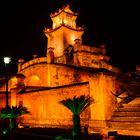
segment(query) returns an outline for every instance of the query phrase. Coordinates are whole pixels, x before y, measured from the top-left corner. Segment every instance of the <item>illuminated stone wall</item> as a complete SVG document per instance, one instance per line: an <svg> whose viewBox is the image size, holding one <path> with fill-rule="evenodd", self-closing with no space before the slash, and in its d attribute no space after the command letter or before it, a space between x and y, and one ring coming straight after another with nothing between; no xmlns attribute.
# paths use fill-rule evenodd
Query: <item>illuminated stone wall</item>
<svg viewBox="0 0 140 140"><path fill-rule="evenodd" d="M55 86L66 85L79 82L84 82L89 80L89 77L88 72L85 71L81 71L81 70L75 67L70 66L66 66L58 64L43 64L39 63L41 64L36 64L35 66L31 65L33 66L28 67L21 72L26 76L25 83L25 85L32 86Z"/></svg>
<svg viewBox="0 0 140 140"><path fill-rule="evenodd" d="M81 116L82 121L82 125L88 122L90 127L105 127L107 121L111 118L112 114L116 107L117 103L116 98L110 93L115 91L115 82L114 77L108 73L103 72L99 72L93 73L72 67L68 66L52 64L39 64L35 66L37 67L32 66L27 68L22 71L26 76L25 82L27 86L29 85L36 86L36 76L34 83L34 79L30 78L31 75L36 75L40 76L41 81L40 83L44 80L47 83L40 84L38 82L38 86L42 85L47 87L48 82L50 86L55 88L51 89L40 91L17 94L21 89L16 88L10 89L11 93L9 97L9 105L18 105L22 102L24 106L28 108L31 113L30 115L26 115L22 118L21 122L27 123L33 127L42 126L42 127L59 125L60 127L66 125L71 125L72 122L71 119L72 114L69 110L58 103L58 101L71 97L75 95L79 96L82 95L89 95L93 97L96 102L88 108ZM1 98L0 107L4 106L5 96L1 93L0 100ZM50 72L50 76L45 76L45 73L47 73ZM48 77L50 82L47 81ZM41 79L45 77L47 79Z"/></svg>
<svg viewBox="0 0 140 140"><path fill-rule="evenodd" d="M95 103L90 106L83 114L81 114L81 120L82 125L85 125L85 123L90 123L89 126L92 127L102 127L106 125L107 121L111 118L112 114L116 107L116 99L111 93L111 91L114 91L115 85L114 76L108 75L102 72L94 74L90 74L89 82L79 83L73 85L61 86L54 87L53 89L49 89L41 91L31 92L20 94L17 95L17 104L22 101L24 106L25 106L31 111L31 115L25 115L22 119L25 125L26 124L33 126L31 127L43 126L41 127L50 126L58 126L59 127L67 125L72 125L72 119L71 121L72 114L69 110L57 102L59 102L59 101L70 97L84 95L88 95L92 96L95 101Z"/></svg>
<svg viewBox="0 0 140 140"><path fill-rule="evenodd" d="M117 68L107 63L106 59L109 59L109 57L105 55L103 55L99 53L97 54L98 53L94 53L86 51L78 51L74 53L74 64L77 65L86 67L97 68L103 68L113 72L117 72L117 73L121 71Z"/></svg>
<svg viewBox="0 0 140 140"><path fill-rule="evenodd" d="M90 81L90 95L94 98L95 102L91 107L91 117L90 126L99 127L105 127L107 124L107 120L110 120L113 112L116 108L117 102L116 97L111 94L111 90L113 92L115 89L115 81L114 76L108 75L104 73L96 73L95 75L91 76Z"/></svg>
<svg viewBox="0 0 140 140"><path fill-rule="evenodd" d="M72 114L67 108L62 105L58 103L59 101L67 98L73 98L73 96L87 95L90 94L89 89L89 84L87 83L84 84L76 85L63 87L59 88L55 88L50 90L46 90L42 91L20 94L17 97L17 104L22 101L23 102L23 106L26 106L30 112L32 114L30 115L26 115L22 118L23 122L29 124L33 126L44 126L53 125L51 126L59 125L60 128L62 124L62 126L65 125L72 125L72 120L71 122ZM89 111L88 113L84 113L82 114L82 118L89 118Z"/></svg>

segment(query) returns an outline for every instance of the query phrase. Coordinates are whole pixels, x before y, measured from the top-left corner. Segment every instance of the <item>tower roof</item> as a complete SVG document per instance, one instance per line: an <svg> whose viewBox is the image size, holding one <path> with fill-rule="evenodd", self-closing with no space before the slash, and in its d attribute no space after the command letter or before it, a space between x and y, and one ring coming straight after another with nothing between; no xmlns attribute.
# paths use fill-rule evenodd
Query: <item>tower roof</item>
<svg viewBox="0 0 140 140"><path fill-rule="evenodd" d="M67 5L62 7L62 9L59 9L58 12L53 13L55 14L51 13L50 16L51 18L56 16L63 12L66 13L68 13L74 16L77 16L78 14L79 13L74 13L70 8L69 4Z"/></svg>
<svg viewBox="0 0 140 140"><path fill-rule="evenodd" d="M73 28L69 26L64 25L66 24L60 24L62 25L54 29L48 28L44 28L43 32L44 30L44 33L49 33L53 32L57 30L61 27L62 27L62 26L72 30L79 31L85 31L85 27L79 27Z"/></svg>

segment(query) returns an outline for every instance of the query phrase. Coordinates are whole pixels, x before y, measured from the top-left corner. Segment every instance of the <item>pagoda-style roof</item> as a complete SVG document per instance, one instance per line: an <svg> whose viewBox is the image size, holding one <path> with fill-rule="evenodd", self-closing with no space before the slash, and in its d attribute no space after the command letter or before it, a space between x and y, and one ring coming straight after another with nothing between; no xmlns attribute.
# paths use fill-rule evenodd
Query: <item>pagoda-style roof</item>
<svg viewBox="0 0 140 140"><path fill-rule="evenodd" d="M79 13L75 13L72 11L71 10L69 5L65 6L63 6L63 8L58 10L58 12L55 12L53 15L51 12L50 16L51 18L55 17L63 12L66 13L70 14L74 16L77 16L78 14Z"/></svg>
<svg viewBox="0 0 140 140"><path fill-rule="evenodd" d="M54 29L50 28L46 28L44 29L44 33L50 33L55 31L61 27L63 26L72 30L79 31L84 31L85 29L86 28L82 27L73 28L64 24L63 22L60 27L59 25L58 27Z"/></svg>

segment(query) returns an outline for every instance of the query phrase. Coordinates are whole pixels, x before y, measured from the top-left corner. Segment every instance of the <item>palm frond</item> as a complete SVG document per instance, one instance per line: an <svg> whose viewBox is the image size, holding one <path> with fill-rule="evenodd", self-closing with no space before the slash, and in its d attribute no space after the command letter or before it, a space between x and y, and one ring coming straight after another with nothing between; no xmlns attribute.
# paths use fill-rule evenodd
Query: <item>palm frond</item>
<svg viewBox="0 0 140 140"><path fill-rule="evenodd" d="M80 99L81 103L81 104L78 105L80 106L78 112L81 113L82 112L93 103L94 103L94 101L92 97L88 96L85 96Z"/></svg>
<svg viewBox="0 0 140 140"><path fill-rule="evenodd" d="M95 101L91 98L93 97L82 95L78 97L74 96L73 99L70 98L60 101L61 105L62 104L70 110L73 114L77 115L84 111L87 107L93 103Z"/></svg>
<svg viewBox="0 0 140 140"><path fill-rule="evenodd" d="M13 107L3 108L1 109L0 114L0 118L15 118L23 114L28 114L29 112L26 107L21 106L17 107L18 106L11 106Z"/></svg>
<svg viewBox="0 0 140 140"><path fill-rule="evenodd" d="M76 110L75 109L75 105L74 107L73 100L69 98L64 100L63 100L58 103L60 103L66 107L74 114L75 114Z"/></svg>

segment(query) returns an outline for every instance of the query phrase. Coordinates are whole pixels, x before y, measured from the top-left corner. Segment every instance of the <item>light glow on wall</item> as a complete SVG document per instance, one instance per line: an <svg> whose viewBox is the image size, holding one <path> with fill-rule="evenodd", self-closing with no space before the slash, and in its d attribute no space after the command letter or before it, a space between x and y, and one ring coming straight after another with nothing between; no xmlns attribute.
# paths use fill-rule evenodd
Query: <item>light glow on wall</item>
<svg viewBox="0 0 140 140"><path fill-rule="evenodd" d="M32 86L37 86L39 84L40 80L39 76L35 75L31 75L33 76L30 76L28 80L28 84L31 86L34 85Z"/></svg>
<svg viewBox="0 0 140 140"><path fill-rule="evenodd" d="M15 77L13 77L10 81L10 87L12 88L16 88L16 87L18 83L18 79Z"/></svg>

